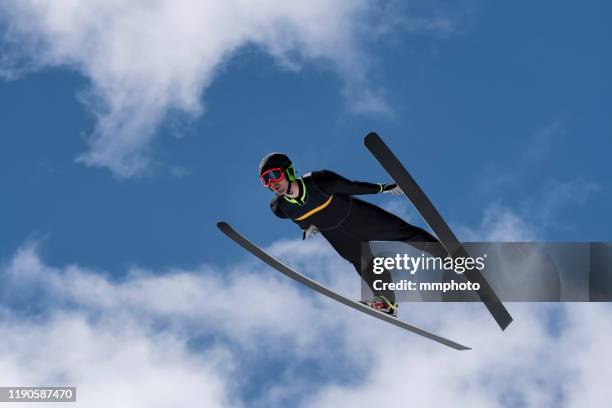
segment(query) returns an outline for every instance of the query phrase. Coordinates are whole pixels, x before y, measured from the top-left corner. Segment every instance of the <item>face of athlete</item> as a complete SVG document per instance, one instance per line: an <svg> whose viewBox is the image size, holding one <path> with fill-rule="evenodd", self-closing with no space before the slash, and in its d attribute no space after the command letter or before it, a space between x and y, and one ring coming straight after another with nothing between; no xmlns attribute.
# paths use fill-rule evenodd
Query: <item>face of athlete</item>
<svg viewBox="0 0 612 408"><path fill-rule="evenodd" d="M269 187L278 195L282 195L286 194L289 186L289 182L288 181L284 176L280 181L276 182L271 182Z"/></svg>

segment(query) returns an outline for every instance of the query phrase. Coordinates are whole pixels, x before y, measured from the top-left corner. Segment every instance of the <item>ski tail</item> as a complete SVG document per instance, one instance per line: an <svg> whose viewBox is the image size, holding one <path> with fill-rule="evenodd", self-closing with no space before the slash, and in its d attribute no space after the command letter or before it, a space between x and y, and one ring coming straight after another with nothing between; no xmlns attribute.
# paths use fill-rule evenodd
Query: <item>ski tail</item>
<svg viewBox="0 0 612 408"><path fill-rule="evenodd" d="M469 255L427 196L414 179L391 150L376 133L370 132L365 136L364 143L367 148L402 190L433 231L443 245L450 256L455 257L465 257ZM475 269L470 271L466 271L464 275L469 281L480 284L480 289L476 292L503 331L513 320L511 316L482 274Z"/></svg>
<svg viewBox="0 0 612 408"><path fill-rule="evenodd" d="M321 294L339 302L349 307L396 326L454 349L457 350L470 350L470 348L407 323L397 318L385 313L376 310L359 302L349 299L319 283L299 273L276 259L241 235L227 223L222 221L217 223L217 227L227 236L243 248L279 272Z"/></svg>

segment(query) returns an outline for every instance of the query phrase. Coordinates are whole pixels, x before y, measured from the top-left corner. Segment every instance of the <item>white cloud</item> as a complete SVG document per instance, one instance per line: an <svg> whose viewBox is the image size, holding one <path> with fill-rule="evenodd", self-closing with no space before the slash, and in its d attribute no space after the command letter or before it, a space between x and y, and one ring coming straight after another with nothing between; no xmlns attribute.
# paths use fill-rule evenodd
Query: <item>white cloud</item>
<svg viewBox="0 0 612 408"><path fill-rule="evenodd" d="M136 320L106 315L99 321L90 321L79 313L58 312L39 319L3 318L0 327L0 353L0 376L3 386L20 385L40 386L57 385L76 386L78 405L90 407L107 407L228 406L242 406L232 395L233 356L213 347L197 354L190 350L184 339L174 335L152 333Z"/></svg>
<svg viewBox="0 0 612 408"><path fill-rule="evenodd" d="M83 406L151 407L160 406L360 406L383 405L499 407L548 407L608 406L612 401L607 391L612 327L609 323L610 305L577 304L563 305L508 304L516 321L502 333L481 304L402 304L400 317L472 347L472 352L458 352L404 332L317 296L264 266L250 260L224 269L203 266L195 270L150 271L133 269L122 279L112 279L103 273L74 265L61 268L45 265L34 246L25 246L1 269L3 309L0 315L0 377L8 384L75 384L79 389L79 400ZM351 266L340 260L321 239L303 242L289 241L274 244L269 250L350 296L358 294L356 276Z"/></svg>
<svg viewBox="0 0 612 408"><path fill-rule="evenodd" d="M350 110L359 113L393 114L381 87L370 80L373 60L366 50L368 46L399 32L449 35L456 30L456 22L466 18L465 13L440 5L438 1L410 2L409 8L403 1L381 2L376 0L300 1L260 0L256 1L234 0L92 0L88 1L66 0L8 0L0 3L0 25L3 47L0 56L0 78L13 79L32 71L48 67L68 68L81 74L90 81L90 87L80 95L95 117L95 128L88 138L89 150L77 159L88 165L108 168L121 177L130 177L145 172L151 160L150 145L160 124L171 110L193 118L203 113L202 95L226 64L244 47L254 46L273 56L280 68L298 71L306 63L312 62L336 72L343 81L343 93Z"/></svg>
<svg viewBox="0 0 612 408"><path fill-rule="evenodd" d="M537 241L537 237L536 226L530 225L528 221L511 209L499 204L491 204L485 208L484 213L479 225L475 228L463 227L459 228L459 236L462 241L471 242L522 242Z"/></svg>
<svg viewBox="0 0 612 408"><path fill-rule="evenodd" d="M35 385L64 384L77 386L79 402L84 406L98 407L239 406L243 404L238 388L258 379L255 373L243 372L263 358L258 352L275 356L287 354L299 364L330 352L319 345L328 332L344 333L342 317L331 314L322 319L326 305L306 291L300 293L292 283L273 273L261 274L262 266L246 263L222 271L205 266L195 271L171 270L156 274L143 270L131 269L125 278L117 281L102 273L74 265L58 268L44 265L35 246L23 246L0 272L4 283L1 290L3 308L0 314L0 374L3 384ZM257 396L263 402L287 397L280 391L268 396L262 389Z"/></svg>
<svg viewBox="0 0 612 408"><path fill-rule="evenodd" d="M401 405L447 407L466 406L478 408L505 407L607 407L612 402L607 383L610 355L607 345L612 339L612 329L608 323L611 309L609 305L582 304L554 305L512 304L512 311L516 320L504 334L490 326L483 315L465 307L462 313L453 314L452 318L460 319L453 328L455 337L471 333L473 351L458 354L441 350L426 350L415 344L408 344L397 339L381 340L375 352L375 363L360 384L350 386L331 384L321 390L310 402L309 406L325 407L342 406ZM553 333L546 324L551 315L564 316L559 335Z"/></svg>
<svg viewBox="0 0 612 408"><path fill-rule="evenodd" d="M493 202L486 206L480 224L474 228L463 226L457 228L458 236L462 241L485 242L525 242L541 240L544 238L539 231L553 231L572 227L564 218L561 222L559 215L572 206L582 206L596 193L601 190L599 184L581 179L563 181L551 180L542 183L541 191L535 195L522 197L519 201L518 211L511 208L499 202Z"/></svg>
<svg viewBox="0 0 612 408"><path fill-rule="evenodd" d="M158 126L171 109L195 117L203 112L201 95L214 79L221 67L243 47L253 45L268 52L286 69L298 69L304 61L318 61L337 71L344 80L346 97L350 107L357 111L388 113L389 108L383 97L370 86L368 77L369 63L360 46L362 26L376 24L368 15L377 3L369 0L349 0L331 2L320 0L289 2L274 0L249 1L141 0L134 1L110 0L75 1L8 0L0 4L0 22L4 23L4 50L0 66L0 73L4 78L13 79L23 73L46 67L65 67L75 70L90 80L90 88L81 96L96 117L96 126L89 139L90 150L79 157L79 161L90 165L110 168L118 176L127 177L142 173L150 161L148 148Z"/></svg>

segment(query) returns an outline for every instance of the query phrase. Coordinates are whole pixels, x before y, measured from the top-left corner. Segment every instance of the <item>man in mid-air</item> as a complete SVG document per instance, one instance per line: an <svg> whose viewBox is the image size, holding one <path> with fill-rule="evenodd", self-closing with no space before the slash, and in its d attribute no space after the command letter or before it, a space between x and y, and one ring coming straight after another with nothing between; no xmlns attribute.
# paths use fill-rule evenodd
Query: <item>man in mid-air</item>
<svg viewBox="0 0 612 408"><path fill-rule="evenodd" d="M299 225L303 232L303 239L320 232L338 253L352 264L374 294L373 299L364 303L377 310L394 316L398 315L394 292L389 290L375 291L372 284L374 279L381 279L385 282L391 282L391 277L388 271L377 277L369 271L361 272L362 256L360 243L374 241L402 241L412 246L430 253L435 256L446 256L435 249L440 247L428 243L438 243L437 239L423 229L409 224L397 216L388 212L377 206L354 197L356 195L389 193L397 195L403 193L395 183L373 183L349 180L329 170L320 170L297 177L289 157L281 153L270 153L260 161L259 172L261 183L276 194L270 205L274 214L281 218L290 219Z"/></svg>

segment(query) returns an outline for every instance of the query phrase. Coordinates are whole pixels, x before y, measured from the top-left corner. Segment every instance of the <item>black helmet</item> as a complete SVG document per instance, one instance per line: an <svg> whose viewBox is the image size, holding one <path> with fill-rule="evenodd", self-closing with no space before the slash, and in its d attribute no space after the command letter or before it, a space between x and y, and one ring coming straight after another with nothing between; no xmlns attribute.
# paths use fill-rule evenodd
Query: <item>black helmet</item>
<svg viewBox="0 0 612 408"><path fill-rule="evenodd" d="M285 175L289 181L295 181L295 172L293 168L292 163L288 156L284 154L278 152L274 152L266 155L261 161L259 165L259 175L262 176L266 172L272 169L280 169Z"/></svg>

